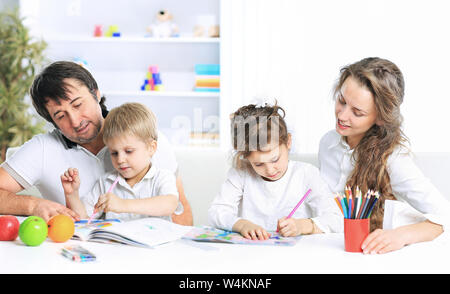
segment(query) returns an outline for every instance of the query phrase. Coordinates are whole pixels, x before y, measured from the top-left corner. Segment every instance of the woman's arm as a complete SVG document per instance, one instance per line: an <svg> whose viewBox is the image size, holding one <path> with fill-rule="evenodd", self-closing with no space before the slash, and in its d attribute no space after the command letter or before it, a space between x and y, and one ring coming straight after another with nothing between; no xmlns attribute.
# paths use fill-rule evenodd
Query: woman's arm
<svg viewBox="0 0 450 294"><path fill-rule="evenodd" d="M405 246L410 244L434 240L437 237L443 232L442 225L433 223L427 220L423 222L403 226L390 230L386 230L378 229L371 233L363 242L361 246L365 254L385 253L400 249Z"/></svg>

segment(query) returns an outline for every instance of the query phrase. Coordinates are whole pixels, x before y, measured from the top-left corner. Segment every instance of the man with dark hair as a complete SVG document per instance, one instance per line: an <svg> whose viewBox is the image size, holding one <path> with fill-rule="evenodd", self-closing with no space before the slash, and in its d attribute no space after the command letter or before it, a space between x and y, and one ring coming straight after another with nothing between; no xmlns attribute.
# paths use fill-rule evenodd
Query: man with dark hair
<svg viewBox="0 0 450 294"><path fill-rule="evenodd" d="M64 193L60 181L60 175L69 167L77 167L80 171L81 181L80 196L87 194L100 176L105 173L113 170L109 153L103 141L103 123L108 111L104 104L105 98L101 96L96 81L86 69L73 62L60 61L53 63L43 70L35 79L31 87L30 92L34 107L41 116L56 127L53 131L43 134L37 135L20 147L18 151L0 166L0 214L31 215L42 216L46 221L56 214L66 214L78 221L79 216L65 205ZM185 196L181 179L177 174L178 167L175 156L167 139L162 133L158 132L158 148L153 158L152 163L160 167L173 171L177 179L176 183L180 198L180 204L185 210L179 215L173 215L172 220L177 223L185 225L192 225L192 212ZM16 193L32 186L36 186L44 198L22 195L16 195Z"/></svg>

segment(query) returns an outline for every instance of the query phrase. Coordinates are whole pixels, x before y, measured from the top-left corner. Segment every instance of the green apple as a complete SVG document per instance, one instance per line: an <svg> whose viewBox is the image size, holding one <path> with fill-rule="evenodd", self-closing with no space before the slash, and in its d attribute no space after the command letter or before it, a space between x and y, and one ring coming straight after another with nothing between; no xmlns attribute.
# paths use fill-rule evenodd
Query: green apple
<svg viewBox="0 0 450 294"><path fill-rule="evenodd" d="M37 246L41 244L47 237L48 232L48 228L47 224L41 217L35 216L30 216L22 222L19 228L19 236L23 243L29 246Z"/></svg>

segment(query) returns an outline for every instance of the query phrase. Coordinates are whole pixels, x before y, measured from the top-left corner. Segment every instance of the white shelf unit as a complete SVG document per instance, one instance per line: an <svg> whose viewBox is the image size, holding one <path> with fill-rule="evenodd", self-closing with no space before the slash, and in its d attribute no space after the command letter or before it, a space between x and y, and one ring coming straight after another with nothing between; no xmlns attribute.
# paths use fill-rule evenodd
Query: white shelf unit
<svg viewBox="0 0 450 294"><path fill-rule="evenodd" d="M193 37L193 31L198 16L207 14L214 15L220 25L220 0L191 0L187 1L171 0L120 0L112 2L105 0L21 0L19 5L23 16L25 16L33 35L41 37L48 43L47 56L50 61L79 59L87 61L87 66L97 81L101 92L106 98L106 104L110 109L126 102L139 102L145 104L157 115L159 129L166 134L175 146L186 147L189 143L189 132L220 132L220 110L221 96L220 92L197 92L193 90L195 83L194 64L220 64L221 38ZM172 13L180 31L180 37L156 38L146 36L146 27L153 23L156 15L163 8ZM157 65L165 91L141 91L140 88L143 83L150 65ZM103 32L112 24L117 25L122 37L93 37L94 25L103 25Z"/></svg>

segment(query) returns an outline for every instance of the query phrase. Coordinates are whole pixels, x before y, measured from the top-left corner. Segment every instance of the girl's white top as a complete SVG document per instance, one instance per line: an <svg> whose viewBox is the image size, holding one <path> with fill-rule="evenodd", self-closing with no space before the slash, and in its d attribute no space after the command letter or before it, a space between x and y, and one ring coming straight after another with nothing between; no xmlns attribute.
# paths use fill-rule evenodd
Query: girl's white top
<svg viewBox="0 0 450 294"><path fill-rule="evenodd" d="M268 231L276 231L278 220L283 217L287 217L307 191L311 189L311 193L295 212L292 218L311 218L318 227L324 232L343 232L343 224L342 215L334 201L333 196L327 185L320 177L318 168L308 163L289 161L287 170L284 176L276 181L266 181L254 172L241 171L234 168L230 168L226 180L223 184L219 193L215 198L208 212L209 221L212 226L231 231L234 224L242 218L261 226Z"/></svg>
<svg viewBox="0 0 450 294"><path fill-rule="evenodd" d="M415 223L421 220L427 219L432 222L443 225L444 229L450 224L450 203L424 175L414 162L412 154L403 148L399 148L388 158L387 167L393 193L398 201L392 202L385 206L384 225L387 229L410 223ZM341 136L334 129L325 134L320 141L319 154L319 159L320 171L322 178L326 181L333 192L343 192L348 178L354 167L352 156L353 151ZM405 210L404 206L409 204L410 209ZM398 212L403 211L399 214L390 210L394 209Z"/></svg>

